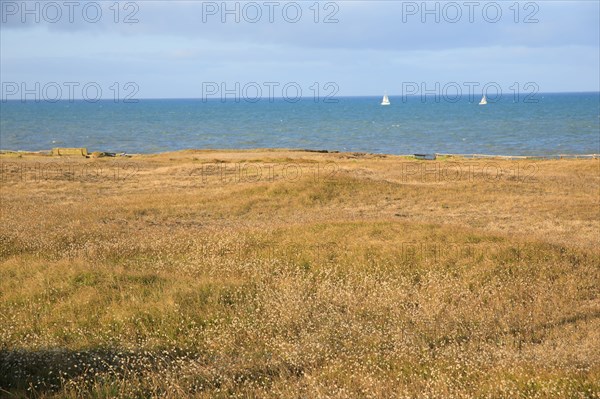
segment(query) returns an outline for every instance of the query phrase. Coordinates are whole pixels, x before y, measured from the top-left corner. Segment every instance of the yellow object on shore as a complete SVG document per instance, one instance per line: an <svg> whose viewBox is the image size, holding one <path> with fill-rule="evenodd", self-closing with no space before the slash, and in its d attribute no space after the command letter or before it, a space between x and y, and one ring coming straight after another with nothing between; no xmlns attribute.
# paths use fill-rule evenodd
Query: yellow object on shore
<svg viewBox="0 0 600 399"><path fill-rule="evenodd" d="M53 148L52 151L52 155L55 156L83 156L87 157L88 153L87 148Z"/></svg>

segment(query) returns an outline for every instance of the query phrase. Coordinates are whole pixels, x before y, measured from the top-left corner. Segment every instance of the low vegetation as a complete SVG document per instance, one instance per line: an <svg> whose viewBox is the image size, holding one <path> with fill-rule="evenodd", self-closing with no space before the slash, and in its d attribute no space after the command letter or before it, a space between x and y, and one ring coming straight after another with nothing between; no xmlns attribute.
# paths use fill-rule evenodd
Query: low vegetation
<svg viewBox="0 0 600 399"><path fill-rule="evenodd" d="M62 158L33 155L1 157L0 252L0 396L48 398L111 397L402 398L600 398L600 166L599 160L519 160L445 158L433 161L370 154L259 151L191 151L126 158Z"/></svg>

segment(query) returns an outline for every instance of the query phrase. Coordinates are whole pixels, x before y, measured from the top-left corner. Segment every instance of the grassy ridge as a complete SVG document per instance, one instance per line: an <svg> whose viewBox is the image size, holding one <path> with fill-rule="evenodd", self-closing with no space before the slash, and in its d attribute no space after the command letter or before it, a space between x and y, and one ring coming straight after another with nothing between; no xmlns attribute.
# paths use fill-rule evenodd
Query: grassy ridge
<svg viewBox="0 0 600 399"><path fill-rule="evenodd" d="M600 180L597 160L521 161L448 159L421 163L401 157L280 151L203 152L187 151L121 160L69 160L28 156L3 160L0 251L0 394L48 397L185 397L466 397L597 398L600 391L600 253L598 249Z"/></svg>

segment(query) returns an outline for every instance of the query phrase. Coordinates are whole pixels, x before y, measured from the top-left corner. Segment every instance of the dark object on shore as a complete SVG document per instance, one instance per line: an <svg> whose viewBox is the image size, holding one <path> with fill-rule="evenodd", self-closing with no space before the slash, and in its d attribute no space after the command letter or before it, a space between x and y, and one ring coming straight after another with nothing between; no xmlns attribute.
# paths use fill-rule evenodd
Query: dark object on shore
<svg viewBox="0 0 600 399"><path fill-rule="evenodd" d="M435 160L436 158L436 154L414 154L414 156L416 159L427 160Z"/></svg>
<svg viewBox="0 0 600 399"><path fill-rule="evenodd" d="M114 157L117 155L114 153L105 152L95 151L97 152L93 152L91 155L92 158L110 157Z"/></svg>
<svg viewBox="0 0 600 399"><path fill-rule="evenodd" d="M320 150L312 149L304 149L301 151L307 152L324 153L339 153L339 151Z"/></svg>

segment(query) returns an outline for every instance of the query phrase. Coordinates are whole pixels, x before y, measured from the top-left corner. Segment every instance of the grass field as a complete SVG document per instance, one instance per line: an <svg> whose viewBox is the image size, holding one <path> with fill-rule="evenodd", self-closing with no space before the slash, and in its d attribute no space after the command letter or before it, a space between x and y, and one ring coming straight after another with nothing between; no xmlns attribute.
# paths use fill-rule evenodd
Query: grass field
<svg viewBox="0 0 600 399"><path fill-rule="evenodd" d="M600 160L520 160L446 158L430 161L370 154L256 150L252 151L185 151L160 155L90 159L3 155L1 160L0 271L0 397L108 397L383 398L600 398Z"/></svg>

